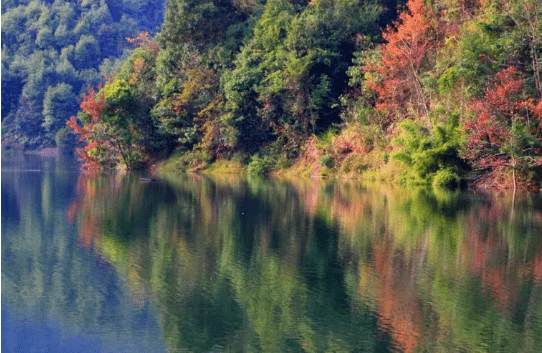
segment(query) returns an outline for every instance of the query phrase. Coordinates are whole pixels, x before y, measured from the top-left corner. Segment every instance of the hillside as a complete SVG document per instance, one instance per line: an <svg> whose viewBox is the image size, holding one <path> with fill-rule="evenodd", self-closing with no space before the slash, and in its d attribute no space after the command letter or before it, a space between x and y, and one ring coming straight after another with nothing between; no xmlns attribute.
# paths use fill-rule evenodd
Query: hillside
<svg viewBox="0 0 542 353"><path fill-rule="evenodd" d="M104 82L103 74L111 75L134 48L125 39L143 31L158 32L163 19L164 0L126 0L122 1L104 0L12 0L2 2L2 29L1 33L2 51L2 105L1 109L2 123L2 144L5 148L16 147L27 149L37 149L55 145L55 135L61 130L57 140L66 135L65 124L69 117L78 111L78 98L89 88Z"/></svg>
<svg viewBox="0 0 542 353"><path fill-rule="evenodd" d="M88 143L80 152L87 168L124 166L137 169L152 160L172 156L176 168L184 170L204 168L215 160L224 159L245 165L248 172L261 173L305 164L309 173L334 174L389 180L409 184L454 187L466 184L495 189L539 189L542 178L542 88L540 79L542 44L542 4L537 0L411 0L402 5L393 1L337 0L271 0L264 2L217 0L169 0L161 30L156 37L143 32L133 42L138 45L116 74L103 86L87 93L81 103L81 112L69 122L71 129Z"/></svg>

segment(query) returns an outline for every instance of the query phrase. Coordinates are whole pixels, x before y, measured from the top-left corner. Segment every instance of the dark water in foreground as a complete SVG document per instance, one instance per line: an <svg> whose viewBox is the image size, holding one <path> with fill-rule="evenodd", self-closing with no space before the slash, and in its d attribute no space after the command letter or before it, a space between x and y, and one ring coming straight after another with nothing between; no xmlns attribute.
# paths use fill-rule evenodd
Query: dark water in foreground
<svg viewBox="0 0 542 353"><path fill-rule="evenodd" d="M82 175L69 163L29 156L15 162L2 158L2 352L542 352L542 199L540 195L518 196L513 204L510 197L397 190L390 187L366 188L358 183L309 182L233 177L210 178L188 175L173 175L150 182L141 182L136 174Z"/></svg>

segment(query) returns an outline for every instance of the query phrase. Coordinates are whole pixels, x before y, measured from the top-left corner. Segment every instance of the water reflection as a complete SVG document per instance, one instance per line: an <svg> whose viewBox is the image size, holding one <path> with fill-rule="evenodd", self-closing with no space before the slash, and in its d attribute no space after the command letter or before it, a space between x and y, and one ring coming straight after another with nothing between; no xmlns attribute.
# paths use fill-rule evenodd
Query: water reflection
<svg viewBox="0 0 542 353"><path fill-rule="evenodd" d="M114 267L92 251L86 251L78 245L77 225L66 223L66 211L74 197L74 189L78 176L77 166L55 158L43 158L36 156L21 155L17 156L2 156L2 213L2 352L155 352L166 351L161 339L161 331L150 304L136 308L124 296L124 279L118 276Z"/></svg>
<svg viewBox="0 0 542 353"><path fill-rule="evenodd" d="M68 208L67 218L78 225L79 242L90 251L95 251L125 279L132 302L139 306L149 303L157 307L165 341L171 351L354 352L419 351L536 352L542 345L542 201L539 195L524 196L514 201L499 197L364 187L356 183L308 182L230 177L210 178L193 175L176 175L148 183L140 182L138 175L118 174L114 176L81 176L77 184L77 193Z"/></svg>
<svg viewBox="0 0 542 353"><path fill-rule="evenodd" d="M487 197L467 198L461 194L436 195L425 192L414 192L404 196L399 193L385 193L385 202L372 201L377 214L385 214L381 236L366 237L353 243L344 243L346 257L350 259L357 253L355 264L350 273L351 279L359 284L357 289L362 298L369 297L375 301L379 327L390 333L396 346L405 352L430 351L537 352L542 345L540 333L541 305L540 279L536 274L541 252L542 214L540 196L525 196L512 207L510 200Z"/></svg>

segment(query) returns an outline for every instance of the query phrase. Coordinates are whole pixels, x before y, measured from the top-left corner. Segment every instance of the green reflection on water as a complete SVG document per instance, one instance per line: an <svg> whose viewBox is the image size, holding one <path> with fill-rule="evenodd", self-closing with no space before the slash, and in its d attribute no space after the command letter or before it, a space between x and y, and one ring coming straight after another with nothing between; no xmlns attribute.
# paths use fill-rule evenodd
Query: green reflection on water
<svg viewBox="0 0 542 353"><path fill-rule="evenodd" d="M36 156L21 155L2 160L2 312L13 327L2 326L2 351L16 348L22 351L29 348L33 352L47 351L48 347L39 345L49 341L42 335L55 334L49 339L65 345L56 348L60 351L81 351L89 341L93 346L88 350L123 351L142 352L152 346L155 351L163 351L164 347L160 340L160 333L147 307L133 307L133 302L123 297L122 284L112 268L102 260L97 259L80 247L76 231L77 226L70 217L69 207L74 201L74 187L79 174L70 169L74 165L51 158L42 160Z"/></svg>
<svg viewBox="0 0 542 353"><path fill-rule="evenodd" d="M511 352L535 352L541 347L542 205L540 195L525 195L513 201L499 197L422 190L406 191L389 187L369 188L356 183L311 182L235 177L210 178L193 175L174 175L149 183L140 181L136 174L118 174L113 176L80 177L78 195L70 207L73 217L78 220L80 242L90 249L95 249L126 278L131 295L137 300L153 302L158 309L165 340L172 351L291 352L383 352L393 350L408 352Z"/></svg>

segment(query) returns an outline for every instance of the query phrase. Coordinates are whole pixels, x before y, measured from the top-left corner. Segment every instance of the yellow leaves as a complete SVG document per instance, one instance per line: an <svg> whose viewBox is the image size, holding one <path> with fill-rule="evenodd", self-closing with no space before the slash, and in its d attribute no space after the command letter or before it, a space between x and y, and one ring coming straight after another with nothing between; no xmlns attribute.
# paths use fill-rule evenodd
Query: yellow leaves
<svg viewBox="0 0 542 353"><path fill-rule="evenodd" d="M140 57L139 57L134 60L133 68L134 67L134 72L141 71L143 69L144 65L144 59Z"/></svg>
<svg viewBox="0 0 542 353"><path fill-rule="evenodd" d="M188 77L187 81L183 85L183 91L181 97L185 102L190 101L190 98L195 95L196 92L202 88L208 88L209 86L207 82L206 72L201 72L204 70L199 70L195 69L188 72Z"/></svg>
<svg viewBox="0 0 542 353"><path fill-rule="evenodd" d="M198 117L201 118L212 117L215 110L219 111L223 108L224 104L224 99L223 95L219 95L213 100L204 108L198 113Z"/></svg>
<svg viewBox="0 0 542 353"><path fill-rule="evenodd" d="M214 150L220 150L225 147L220 144L221 136L221 126L222 126L218 112L224 107L224 99L223 95L219 95L214 99L208 105L199 112L196 121L201 124L201 129L203 133L203 137L201 141L201 147L204 149L209 151Z"/></svg>
<svg viewBox="0 0 542 353"><path fill-rule="evenodd" d="M142 57L138 57L134 60L133 67L133 71L128 82L131 86L135 86L143 75L145 71L145 61Z"/></svg>
<svg viewBox="0 0 542 353"><path fill-rule="evenodd" d="M186 71L187 78L182 85L182 92L172 95L173 106L175 111L180 112L196 101L203 90L211 90L215 85L216 75L211 70L199 69L190 69Z"/></svg>

